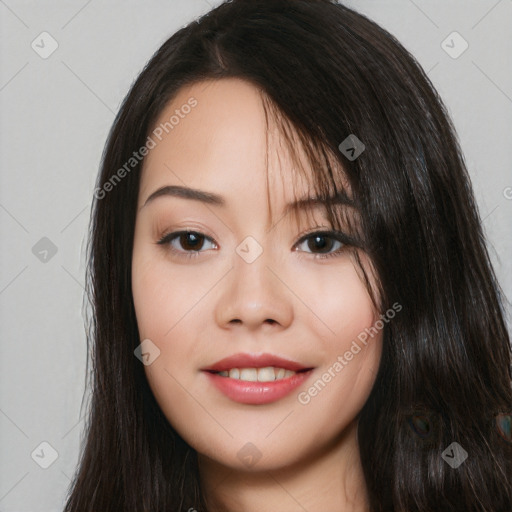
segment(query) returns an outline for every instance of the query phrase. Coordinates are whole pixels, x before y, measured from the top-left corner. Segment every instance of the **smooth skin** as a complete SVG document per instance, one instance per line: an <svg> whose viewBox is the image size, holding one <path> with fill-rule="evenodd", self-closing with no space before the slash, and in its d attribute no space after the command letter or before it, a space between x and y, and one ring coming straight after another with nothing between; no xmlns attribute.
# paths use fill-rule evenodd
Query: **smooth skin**
<svg viewBox="0 0 512 512"><path fill-rule="evenodd" d="M375 336L305 405L298 400L299 393L308 391L350 347L359 334L374 324L380 313L374 308L352 253L334 239L326 238L327 251L336 255L325 258L312 238L298 243L304 230L312 233L331 228L323 209L300 213L299 224L291 214L283 215L286 203L310 195L311 186L298 178L276 125L269 126L268 176L273 218L269 217L267 198L266 123L259 89L241 79L232 78L199 82L183 88L160 115L155 126L166 121L193 96L198 104L158 141L145 158L139 191L132 266L132 289L141 342L148 338L161 352L153 363L144 367L152 392L171 425L198 453L202 486L213 511L279 512L361 512L369 510L360 460L356 432L358 416L373 386L381 357L382 332ZM239 353L271 353L315 368L306 382L287 396L266 406L234 403L209 383L208 377L201 369L232 354ZM166 185L179 185L222 195L226 205L205 204L197 200L164 195L144 203L155 190ZM235 249L250 235L264 252L249 264ZM205 235L192 240L178 236L164 244L156 243L165 235L187 229ZM245 447L257 460L251 466L238 453Z"/></svg>

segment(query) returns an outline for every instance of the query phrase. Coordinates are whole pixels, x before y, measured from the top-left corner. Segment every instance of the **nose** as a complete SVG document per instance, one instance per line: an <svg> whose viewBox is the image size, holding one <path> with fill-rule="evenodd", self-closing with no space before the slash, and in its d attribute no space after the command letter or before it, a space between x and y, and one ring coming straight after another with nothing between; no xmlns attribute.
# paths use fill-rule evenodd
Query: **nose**
<svg viewBox="0 0 512 512"><path fill-rule="evenodd" d="M222 328L229 328L246 329L252 331L259 329L267 329L271 326L281 329L287 328L293 320L292 292L286 286L286 279L270 260L270 251L265 250L258 258L250 263L246 261L235 252L233 259L233 268L225 277L221 285L221 291L215 307L215 316L217 324Z"/></svg>

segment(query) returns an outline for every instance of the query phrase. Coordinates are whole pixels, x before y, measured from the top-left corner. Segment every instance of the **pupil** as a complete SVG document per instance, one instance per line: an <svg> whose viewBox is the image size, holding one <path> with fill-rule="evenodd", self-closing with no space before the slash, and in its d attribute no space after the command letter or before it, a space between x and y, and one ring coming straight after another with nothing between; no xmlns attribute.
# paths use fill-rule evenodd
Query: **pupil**
<svg viewBox="0 0 512 512"><path fill-rule="evenodd" d="M327 237L320 235L316 235L318 236L313 237L315 247L314 248L314 249L327 252L330 250L329 243L324 242ZM308 248L313 249L311 246ZM322 244L322 240L324 241Z"/></svg>
<svg viewBox="0 0 512 512"><path fill-rule="evenodd" d="M186 249L196 249L201 246L200 241L200 237L196 236L196 234L192 233L185 233L183 234L182 235L182 246ZM191 244L190 242L190 237L192 240Z"/></svg>

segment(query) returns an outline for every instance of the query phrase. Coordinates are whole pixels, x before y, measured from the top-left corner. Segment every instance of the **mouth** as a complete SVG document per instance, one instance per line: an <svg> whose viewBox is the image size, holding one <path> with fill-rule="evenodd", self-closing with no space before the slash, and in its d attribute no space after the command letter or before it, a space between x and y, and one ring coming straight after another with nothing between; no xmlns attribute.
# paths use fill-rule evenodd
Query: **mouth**
<svg viewBox="0 0 512 512"><path fill-rule="evenodd" d="M209 370L205 370L211 373L223 377L248 382L272 382L286 379L294 375L312 370L312 368L306 368L296 371L278 367L266 366L268 367L256 368L232 368L228 370L219 371Z"/></svg>
<svg viewBox="0 0 512 512"><path fill-rule="evenodd" d="M212 366L200 369L205 373L212 384L227 397L236 402L247 404L260 405L274 402L288 395L305 381L311 374L314 368L303 365L297 362L269 354L236 354L219 361Z"/></svg>

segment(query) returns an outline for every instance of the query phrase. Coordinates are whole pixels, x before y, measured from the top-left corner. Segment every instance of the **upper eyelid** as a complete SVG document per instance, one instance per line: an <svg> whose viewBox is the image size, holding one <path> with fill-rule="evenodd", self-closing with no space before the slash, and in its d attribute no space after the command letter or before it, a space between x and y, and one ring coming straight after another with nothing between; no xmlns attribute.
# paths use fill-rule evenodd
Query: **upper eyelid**
<svg viewBox="0 0 512 512"><path fill-rule="evenodd" d="M329 235L330 235L334 238L337 236L341 235L341 233L335 230L325 228L321 228L319 229L315 229L311 231L306 231L306 232L299 235L298 242L303 240L306 238L316 234Z"/></svg>

